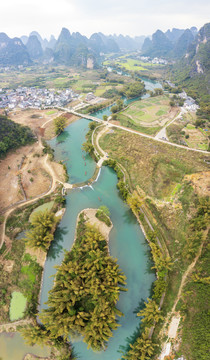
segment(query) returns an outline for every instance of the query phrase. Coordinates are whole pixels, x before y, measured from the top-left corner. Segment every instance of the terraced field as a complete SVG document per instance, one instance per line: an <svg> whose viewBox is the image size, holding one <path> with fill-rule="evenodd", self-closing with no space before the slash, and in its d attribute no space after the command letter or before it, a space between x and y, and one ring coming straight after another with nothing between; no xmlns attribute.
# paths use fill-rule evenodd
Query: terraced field
<svg viewBox="0 0 210 360"><path fill-rule="evenodd" d="M171 120L176 116L177 112L177 108L172 108L169 104L169 99L166 95L162 95L157 97L153 97L146 99L137 101L131 104L128 108L117 115L117 119L121 125L129 127L151 135L156 134L167 122Z"/></svg>

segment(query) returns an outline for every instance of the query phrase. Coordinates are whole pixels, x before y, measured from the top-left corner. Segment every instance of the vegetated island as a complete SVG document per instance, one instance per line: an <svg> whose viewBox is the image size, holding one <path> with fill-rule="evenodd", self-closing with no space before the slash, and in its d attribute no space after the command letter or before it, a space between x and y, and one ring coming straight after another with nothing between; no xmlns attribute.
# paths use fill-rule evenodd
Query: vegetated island
<svg viewBox="0 0 210 360"><path fill-rule="evenodd" d="M57 273L55 279L55 284L49 295L48 303L48 309L42 311L40 318L46 329L50 331L52 337L62 336L66 339L69 334L73 336L80 334L84 336L84 340L93 350L98 351L105 348L107 342L112 335L112 331L118 327L116 315L120 316L124 315L115 307L121 290L125 290L124 286L126 278L115 261L108 253L108 244L101 232L101 226L97 227L97 219L93 220L93 213L98 211L91 209L87 209L78 215L76 238L72 250L66 253L62 264L57 267ZM103 227L112 228L107 225L102 221ZM110 232L106 230L106 236Z"/></svg>

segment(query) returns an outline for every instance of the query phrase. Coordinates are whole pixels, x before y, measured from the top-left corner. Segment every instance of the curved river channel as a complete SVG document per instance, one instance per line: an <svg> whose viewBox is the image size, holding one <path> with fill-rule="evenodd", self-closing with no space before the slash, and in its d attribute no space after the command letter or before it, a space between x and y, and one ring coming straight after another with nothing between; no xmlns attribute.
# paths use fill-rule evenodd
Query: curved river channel
<svg viewBox="0 0 210 360"><path fill-rule="evenodd" d="M117 307L123 312L125 316L118 319L120 326L117 330L113 332L113 337L109 340L107 350L101 352L95 353L91 350L87 350L87 345L83 342L81 338L73 342L74 352L78 360L117 360L121 358L120 348L129 345L129 340L138 328L139 322L139 318L135 315L141 301L146 299L150 294L151 285L155 278L155 274L150 271L151 266L149 259L149 247L136 219L129 208L119 196L116 186L117 182L117 177L114 171L107 167L102 167L99 175L97 181L90 186L74 189L69 192L66 197L66 211L55 233L55 238L50 247L44 269L43 282L40 303L40 309L45 308L45 303L48 297L48 291L53 287L53 278L50 276L56 273L54 266L61 264L64 257L64 250L70 250L74 240L77 216L82 209L89 208L97 208L102 205L106 205L110 211L110 216L114 226L110 234L110 240L109 244L111 256L116 257L120 267L123 271L127 278L127 292L121 292ZM68 172L70 176L69 183L80 183L90 179L95 170L96 165L92 158L81 150L82 144L85 140L85 136L88 130L88 125L89 121L85 119L81 119L69 125L61 135L53 139L49 142L55 151L55 160L62 160L66 163ZM0 349L3 343L3 355L0 351L0 356L4 360L22 360L23 355L27 352L35 353L39 350L25 346L22 339L19 334L15 334L14 341L3 333L0 337ZM104 114L110 115L110 107L105 109L94 114L96 116L102 118ZM155 83L151 81L145 81L147 88L161 87L160 83ZM8 347L13 344L17 348L13 355L9 354ZM46 350L41 354L37 352L37 355L47 356Z"/></svg>

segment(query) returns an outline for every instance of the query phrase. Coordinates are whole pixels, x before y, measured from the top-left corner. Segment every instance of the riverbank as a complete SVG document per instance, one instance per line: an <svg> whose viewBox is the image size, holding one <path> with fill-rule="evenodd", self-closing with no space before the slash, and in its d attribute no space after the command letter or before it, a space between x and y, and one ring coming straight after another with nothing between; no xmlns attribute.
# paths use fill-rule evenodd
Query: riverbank
<svg viewBox="0 0 210 360"><path fill-rule="evenodd" d="M89 225L95 226L105 239L107 243L108 249L109 247L109 234L113 227L113 223L111 221L111 226L107 226L104 222L100 220L96 217L96 212L99 210L97 209L88 208L83 210L78 214L78 215L76 223L76 228L77 228L79 220L80 215L83 214L84 214L85 217L87 222L91 224ZM76 233L75 236L74 242L75 244L76 237Z"/></svg>
<svg viewBox="0 0 210 360"><path fill-rule="evenodd" d="M63 249L68 249L71 245L71 232L75 225L76 217L81 210L91 205L91 208L98 207L102 203L111 208L111 213L115 225L111 234L112 240L110 244L112 256L118 259L125 271L128 280L129 288L128 294L122 293L120 303L120 310L125 313L125 318L119 321L122 326L118 331L116 336L103 356L113 359L118 359L119 355L117 352L120 344L125 344L128 336L133 333L138 324L133 309L138 305L139 299L143 296L145 300L148 296L151 282L153 275L147 273L146 267L147 259L144 254L145 248L145 243L135 219L126 206L119 197L115 187L116 177L110 169L103 168L101 172L103 175L103 179L99 178L97 183L94 184L94 189L87 187L80 190L72 191L67 198L68 207L66 215L62 218L61 231L58 231L54 244L49 252L45 267L46 274L42 288L43 292L41 306L47 300L46 295L52 287L49 278L55 271L51 272L51 266L58 265L62 260L62 255ZM77 151L74 144L77 140L80 150L82 139L81 134L85 129L86 122L81 119L75 127L75 132L79 134L79 141L74 137L74 133L71 128L70 142L73 142L73 153L71 150L71 155L76 155ZM72 156L72 161L78 166L68 171L76 177L81 167L75 156ZM83 154L82 164L87 167L82 168L82 179L89 165ZM56 143L56 147L60 149L60 140L66 141L68 133L66 132ZM67 142L64 147L60 152L60 160L64 157L68 157L68 153L62 153L66 148ZM80 124L84 121L84 130ZM83 358L89 358L88 352ZM82 343L78 346L82 350ZM75 183L79 183L76 179ZM140 274L144 274L143 278Z"/></svg>

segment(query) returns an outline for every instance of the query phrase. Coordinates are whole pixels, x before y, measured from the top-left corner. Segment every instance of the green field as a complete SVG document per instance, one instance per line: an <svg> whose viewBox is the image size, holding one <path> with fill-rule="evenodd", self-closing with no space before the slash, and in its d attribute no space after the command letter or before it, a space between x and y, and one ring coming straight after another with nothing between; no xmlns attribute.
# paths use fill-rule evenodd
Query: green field
<svg viewBox="0 0 210 360"><path fill-rule="evenodd" d="M20 292L14 291L12 294L12 296L10 304L10 320L13 321L20 319L24 316L24 311L26 307L27 300L25 296Z"/></svg>
<svg viewBox="0 0 210 360"><path fill-rule="evenodd" d="M169 100L167 96L161 95L162 96L148 98L148 99L136 101L129 105L129 107L123 111L117 114L117 120L120 121L121 125L133 128L133 129L138 130L147 134L151 134L152 135L159 131L164 124L161 122L165 122L168 115L171 109L169 105Z"/></svg>
<svg viewBox="0 0 210 360"><path fill-rule="evenodd" d="M144 62L139 60L130 58L126 58L126 55L120 57L115 60L106 60L103 64L103 65L108 66L117 65L127 70L132 71L136 71L134 70L141 71L147 71L149 67L150 68L154 67L157 65L148 62Z"/></svg>
<svg viewBox="0 0 210 360"><path fill-rule="evenodd" d="M47 112L46 115L51 115L57 112L56 110L51 110Z"/></svg>
<svg viewBox="0 0 210 360"><path fill-rule="evenodd" d="M132 120L133 120L136 125L140 125L142 123L146 123L145 126L151 126L149 125L160 120L166 115L169 113L170 109L169 103L169 99L164 95L163 96L159 96L158 99L154 98L150 98L145 100L140 100L133 103L124 111L121 113L125 116Z"/></svg>
<svg viewBox="0 0 210 360"><path fill-rule="evenodd" d="M41 205L34 209L29 218L29 221L31 221L31 220L35 213L36 214L38 212L47 210L51 210L54 204L54 201L50 201L50 202L45 203L42 205Z"/></svg>
<svg viewBox="0 0 210 360"><path fill-rule="evenodd" d="M103 95L105 91L112 89L112 86L110 85L102 85L98 86L94 93L94 95L99 97Z"/></svg>

